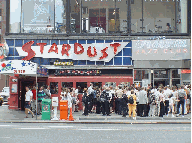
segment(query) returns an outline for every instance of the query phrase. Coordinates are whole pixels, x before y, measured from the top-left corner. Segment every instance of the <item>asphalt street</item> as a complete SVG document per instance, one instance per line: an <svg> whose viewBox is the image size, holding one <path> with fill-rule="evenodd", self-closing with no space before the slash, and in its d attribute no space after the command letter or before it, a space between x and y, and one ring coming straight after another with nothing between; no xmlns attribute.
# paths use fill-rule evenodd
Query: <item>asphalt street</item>
<svg viewBox="0 0 192 143"><path fill-rule="evenodd" d="M47 124L39 123L36 124L32 123L21 123L23 124L15 123L0 123L0 143L38 143L36 142L45 143L64 143L62 142L71 143L126 143L130 142L145 143L176 143L191 143L191 125L189 124L129 124L81 124L51 123Z"/></svg>

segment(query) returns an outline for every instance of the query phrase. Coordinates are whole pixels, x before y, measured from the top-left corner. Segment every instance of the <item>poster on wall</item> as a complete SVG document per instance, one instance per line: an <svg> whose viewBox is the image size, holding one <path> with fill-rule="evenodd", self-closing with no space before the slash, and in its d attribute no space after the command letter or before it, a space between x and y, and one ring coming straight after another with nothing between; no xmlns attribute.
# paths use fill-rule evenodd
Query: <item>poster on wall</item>
<svg viewBox="0 0 192 143"><path fill-rule="evenodd" d="M142 87L148 87L149 81L148 79L142 79Z"/></svg>
<svg viewBox="0 0 192 143"><path fill-rule="evenodd" d="M17 84L12 84L12 88L11 89L12 93L17 93Z"/></svg>

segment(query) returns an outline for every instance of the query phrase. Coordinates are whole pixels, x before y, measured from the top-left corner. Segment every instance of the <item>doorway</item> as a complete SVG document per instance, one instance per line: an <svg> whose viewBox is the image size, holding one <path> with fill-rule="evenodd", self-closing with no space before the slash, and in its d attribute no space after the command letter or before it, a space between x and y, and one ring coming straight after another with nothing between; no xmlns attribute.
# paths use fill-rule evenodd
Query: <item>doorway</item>
<svg viewBox="0 0 192 143"><path fill-rule="evenodd" d="M32 81L22 81L18 82L21 84L19 85L20 91L19 89L20 92L18 98L19 98L18 101L19 101L18 104L19 104L18 107L22 110L26 109L24 108L25 104L25 95L26 91L25 87L27 86L32 87L34 85L34 81L30 80Z"/></svg>

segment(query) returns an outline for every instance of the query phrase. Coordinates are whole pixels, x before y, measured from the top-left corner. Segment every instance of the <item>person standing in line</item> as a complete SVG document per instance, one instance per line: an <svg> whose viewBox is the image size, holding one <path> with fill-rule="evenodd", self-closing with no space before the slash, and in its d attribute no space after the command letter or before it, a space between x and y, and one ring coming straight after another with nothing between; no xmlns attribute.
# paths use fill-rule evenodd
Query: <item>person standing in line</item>
<svg viewBox="0 0 192 143"><path fill-rule="evenodd" d="M88 95L88 91L85 87L84 91L82 101L83 102L85 107L84 106L84 111L83 115L88 116L88 101L89 101L88 97L89 99Z"/></svg>
<svg viewBox="0 0 192 143"><path fill-rule="evenodd" d="M33 104L33 108L36 114L36 89L35 85L34 85L32 90L31 90L33 94L33 99L32 100Z"/></svg>
<svg viewBox="0 0 192 143"><path fill-rule="evenodd" d="M110 111L112 114L115 110L115 103L114 105L115 99L115 91L114 91L112 86L110 86L110 93L112 97L110 104L111 108Z"/></svg>
<svg viewBox="0 0 192 143"><path fill-rule="evenodd" d="M150 108L149 117L152 117L150 116L154 117L155 115L155 109L157 104L156 103L156 99L154 93L150 95Z"/></svg>
<svg viewBox="0 0 192 143"><path fill-rule="evenodd" d="M127 91L125 90L123 90L124 94L123 92L122 99L122 104L123 116L121 117L126 117L128 111L127 108L128 100L128 96L126 95Z"/></svg>
<svg viewBox="0 0 192 143"><path fill-rule="evenodd" d="M139 93L139 97L140 111L140 117L146 117L146 113L147 103L147 93L144 89L144 87L142 87L140 92Z"/></svg>
<svg viewBox="0 0 192 143"><path fill-rule="evenodd" d="M26 86L26 90L25 99L25 110L26 118L28 118L28 113L29 111L32 115L32 119L34 117L34 113L30 110L31 106L32 96L33 98L33 93L30 91L28 86Z"/></svg>
<svg viewBox="0 0 192 143"><path fill-rule="evenodd" d="M105 96L105 112L107 116L111 116L110 113L110 104L112 97L112 93L111 95L110 90L107 86Z"/></svg>
<svg viewBox="0 0 192 143"><path fill-rule="evenodd" d="M178 114L179 112L180 105L182 105L182 117L184 117L184 98L186 97L186 93L184 89L184 86L181 86L181 88L178 92L178 96L179 102L177 108L177 117L180 115Z"/></svg>
<svg viewBox="0 0 192 143"><path fill-rule="evenodd" d="M106 95L106 87L102 87L103 91L102 90L100 98L101 100L101 104L102 112L103 116L107 115L105 114L105 110L106 106L105 108L106 97L105 99Z"/></svg>
<svg viewBox="0 0 192 143"><path fill-rule="evenodd" d="M89 98L89 102L88 105L89 103L88 107L89 105L88 109L89 113L93 113L93 109L92 111L93 107L93 100L94 94L93 96L94 92L93 87L93 83L90 83L90 87L88 89Z"/></svg>
<svg viewBox="0 0 192 143"><path fill-rule="evenodd" d="M176 117L174 115L175 111L174 106L175 106L175 102L176 98L178 95L177 94L179 93L177 93L175 88L173 88L172 94L171 94L169 102L169 114L171 110L172 112L172 117Z"/></svg>
<svg viewBox="0 0 192 143"><path fill-rule="evenodd" d="M139 97L140 87L137 87L136 98L136 110L137 116L140 116L140 107L139 104L140 106L139 101Z"/></svg>
<svg viewBox="0 0 192 143"><path fill-rule="evenodd" d="M119 88L116 93L117 93L118 101L117 105L118 103L118 114L121 115L122 115L122 99L123 91L121 86L119 86Z"/></svg>
<svg viewBox="0 0 192 143"><path fill-rule="evenodd" d="M169 98L170 92L168 90L167 85L164 89L165 101L165 108L164 106L165 110L165 113L167 116L168 117L169 103Z"/></svg>
<svg viewBox="0 0 192 143"><path fill-rule="evenodd" d="M101 92L98 86L96 89L96 95L97 93L96 98L97 96L96 103L96 114L100 114L101 112L101 101L100 96Z"/></svg>
<svg viewBox="0 0 192 143"><path fill-rule="evenodd" d="M129 95L128 96L128 100L129 104L128 102L129 112L129 117L131 117L131 113L133 113L133 119L136 120L136 107L137 103L136 105L136 99L137 99L136 95L135 95L133 90L131 90L131 94Z"/></svg>
<svg viewBox="0 0 192 143"><path fill-rule="evenodd" d="M160 94L160 86L155 93L153 94L155 94L156 102L157 106L156 104L156 116L159 116L160 114L160 102L159 98Z"/></svg>
<svg viewBox="0 0 192 143"><path fill-rule="evenodd" d="M46 94L44 92L44 88L45 87L41 86L37 96L38 98L38 114L37 112L38 115L41 114L42 110L42 100L45 98Z"/></svg>
<svg viewBox="0 0 192 143"><path fill-rule="evenodd" d="M165 97L162 89L161 88L159 96L160 104L160 113L159 117L163 117L164 113L164 105Z"/></svg>

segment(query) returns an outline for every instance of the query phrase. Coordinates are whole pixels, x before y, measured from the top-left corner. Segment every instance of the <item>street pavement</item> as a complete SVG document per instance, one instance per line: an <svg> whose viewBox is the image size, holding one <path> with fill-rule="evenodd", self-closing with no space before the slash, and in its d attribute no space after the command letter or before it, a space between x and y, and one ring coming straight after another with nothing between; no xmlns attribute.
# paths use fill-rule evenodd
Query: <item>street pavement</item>
<svg viewBox="0 0 192 143"><path fill-rule="evenodd" d="M82 115L82 111L78 112L74 112L73 115L74 121L61 120L57 121L47 120L41 120L41 115L37 115L37 121L36 119L36 115L33 119L31 114L29 114L29 118L25 118L26 115L25 115L24 111L9 110L8 107L8 105L2 105L4 106L0 106L0 122L24 122L31 123L36 122L34 123L41 122L58 122L81 123L111 123L116 124L114 123L121 124L119 123L136 124L140 124L138 123L145 124L143 123L148 124L155 123L153 124L162 123L160 124L166 123L170 123L168 124L174 123L191 124L191 114L188 114L184 116L184 118L180 116L181 117L174 117L174 118L169 115L169 117L165 116L163 117L165 118L155 117L137 117L137 120L133 120L133 119L128 117L128 116L125 118L120 115L118 115L114 113L113 112L111 116L102 116L102 114L98 114L92 113L94 114L89 114L89 116L84 116ZM58 111L57 116L59 119L60 117L60 111ZM51 116L52 118L53 116L53 111Z"/></svg>
<svg viewBox="0 0 192 143"><path fill-rule="evenodd" d="M127 142L148 143L190 143L191 141L191 124L124 124L126 125L120 124L112 124L114 125L108 124L76 124L60 123L62 124L54 123L43 123L39 124L31 123L0 123L0 143L12 143L10 142L18 143L38 143L36 142L45 143L60 143L64 142L71 143L129 143Z"/></svg>

